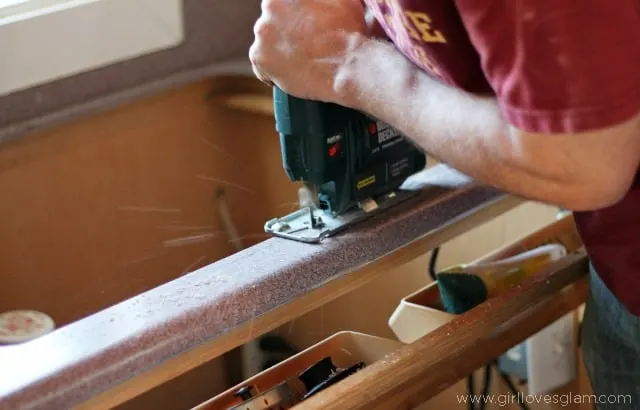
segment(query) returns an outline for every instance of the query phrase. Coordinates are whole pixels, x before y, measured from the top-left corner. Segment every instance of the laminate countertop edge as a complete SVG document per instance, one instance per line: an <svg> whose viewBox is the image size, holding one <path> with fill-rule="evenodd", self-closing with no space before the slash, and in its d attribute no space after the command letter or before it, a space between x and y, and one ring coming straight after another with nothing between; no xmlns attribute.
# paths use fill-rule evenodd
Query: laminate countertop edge
<svg viewBox="0 0 640 410"><path fill-rule="evenodd" d="M477 186L463 179L449 178L445 168L438 166L423 172L424 181L417 196L320 244L306 244L279 238L271 238L200 269L22 345L0 347L0 367L12 370L0 372L0 409L37 409L70 408L120 384L168 359L222 336L227 332L308 292L334 279L348 274L431 233L442 229L458 219L467 217L505 198L504 194L492 188Z"/></svg>
<svg viewBox="0 0 640 410"><path fill-rule="evenodd" d="M0 127L0 145L19 140L47 129L104 112L135 101L169 91L220 75L232 75L251 76L249 61L241 59L215 63L203 67L177 72L166 78L147 82L140 85L106 94L95 99L67 107L39 116L35 116L24 121Z"/></svg>

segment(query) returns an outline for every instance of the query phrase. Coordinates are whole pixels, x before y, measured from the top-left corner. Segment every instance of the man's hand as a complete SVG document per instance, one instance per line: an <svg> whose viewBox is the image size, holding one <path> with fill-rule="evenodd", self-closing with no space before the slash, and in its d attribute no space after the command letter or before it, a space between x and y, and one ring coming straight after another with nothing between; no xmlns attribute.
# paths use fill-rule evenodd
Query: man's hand
<svg viewBox="0 0 640 410"><path fill-rule="evenodd" d="M276 85L289 94L302 98L331 102L338 102L336 81L337 73L349 58L350 54L369 36L369 28L365 20L365 8L359 0L336 1L332 0L262 0L262 14L254 26L255 39L250 49L249 55L255 74L261 81Z"/></svg>

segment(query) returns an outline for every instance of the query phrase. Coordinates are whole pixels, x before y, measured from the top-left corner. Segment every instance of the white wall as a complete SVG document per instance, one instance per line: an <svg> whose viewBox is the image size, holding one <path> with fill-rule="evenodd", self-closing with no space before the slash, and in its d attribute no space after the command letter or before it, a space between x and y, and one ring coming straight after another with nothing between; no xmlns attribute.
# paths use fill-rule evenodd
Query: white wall
<svg viewBox="0 0 640 410"><path fill-rule="evenodd" d="M182 0L0 0L0 96L65 77L178 45L183 41L184 34L182 6Z"/></svg>

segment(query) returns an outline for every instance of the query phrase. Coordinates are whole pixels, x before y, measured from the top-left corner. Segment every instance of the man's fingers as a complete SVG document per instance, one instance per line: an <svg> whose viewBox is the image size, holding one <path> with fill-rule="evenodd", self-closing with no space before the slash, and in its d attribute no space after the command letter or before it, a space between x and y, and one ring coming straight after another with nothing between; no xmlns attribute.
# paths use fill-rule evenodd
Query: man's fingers
<svg viewBox="0 0 640 410"><path fill-rule="evenodd" d="M254 75L261 81L267 84L272 84L270 80L262 63L263 59L262 53L260 49L259 41L255 41L252 45L249 50L249 58L252 68Z"/></svg>
<svg viewBox="0 0 640 410"><path fill-rule="evenodd" d="M263 14L259 17L254 25L253 31L256 39L259 40L263 40L269 42L273 41L277 34L277 29L273 19L268 16Z"/></svg>
<svg viewBox="0 0 640 410"><path fill-rule="evenodd" d="M249 59L251 63L253 72L258 79L266 84L272 84L268 71L268 53L275 41L277 33L270 17L266 14L262 14L255 23L254 28L254 41L249 50ZM277 1L271 0L267 0L262 3L263 8L270 10L275 7L269 3L277 3Z"/></svg>
<svg viewBox="0 0 640 410"><path fill-rule="evenodd" d="M269 16L274 15L278 15L286 11L288 1L278 0L263 0L261 3L261 9L263 14Z"/></svg>

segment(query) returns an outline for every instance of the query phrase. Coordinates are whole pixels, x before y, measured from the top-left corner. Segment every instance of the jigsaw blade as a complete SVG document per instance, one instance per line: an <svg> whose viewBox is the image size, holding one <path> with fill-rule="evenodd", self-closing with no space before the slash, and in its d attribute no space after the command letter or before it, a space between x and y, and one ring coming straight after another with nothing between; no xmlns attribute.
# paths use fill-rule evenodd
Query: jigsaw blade
<svg viewBox="0 0 640 410"><path fill-rule="evenodd" d="M298 189L298 205L299 209L309 207L319 208L318 196L316 188L312 184L308 183L304 183L302 187Z"/></svg>

